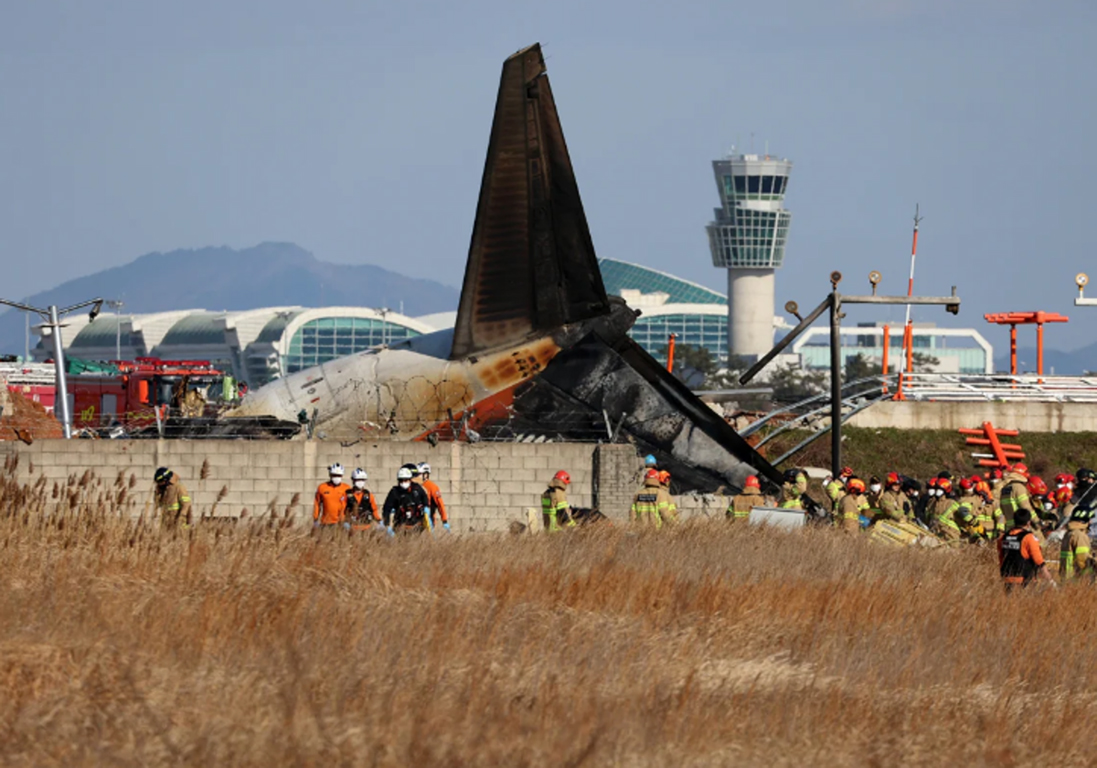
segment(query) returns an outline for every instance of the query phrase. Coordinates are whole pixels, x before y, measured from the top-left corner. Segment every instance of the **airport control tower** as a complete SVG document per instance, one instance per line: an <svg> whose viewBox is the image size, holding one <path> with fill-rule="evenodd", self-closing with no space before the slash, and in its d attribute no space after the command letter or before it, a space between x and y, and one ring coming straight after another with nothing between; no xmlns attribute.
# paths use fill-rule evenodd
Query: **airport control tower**
<svg viewBox="0 0 1097 768"><path fill-rule="evenodd" d="M707 227L714 266L728 269L728 351L755 360L769 351L774 342L775 270L782 266L791 213L782 207L792 163L788 160L745 153L712 162L722 207L715 209L715 220Z"/></svg>

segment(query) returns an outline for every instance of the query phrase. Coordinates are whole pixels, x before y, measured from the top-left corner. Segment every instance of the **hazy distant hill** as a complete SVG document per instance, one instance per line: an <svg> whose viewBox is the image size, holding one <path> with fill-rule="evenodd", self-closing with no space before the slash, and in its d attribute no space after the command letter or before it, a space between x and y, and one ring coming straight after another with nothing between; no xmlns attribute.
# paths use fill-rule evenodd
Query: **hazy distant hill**
<svg viewBox="0 0 1097 768"><path fill-rule="evenodd" d="M1044 358L1044 372L1048 374L1054 373L1058 375L1079 375L1088 370L1097 370L1097 344L1092 344L1071 352L1049 349L1045 349ZM1037 364L1036 347L1019 347L1017 352L1019 371L1035 372ZM995 360L995 370L1004 372L1009 370L1008 340L1003 349L996 349Z"/></svg>
<svg viewBox="0 0 1097 768"><path fill-rule="evenodd" d="M412 316L457 309L459 290L430 280L410 278L374 265L337 265L317 260L312 254L292 243L264 243L241 251L225 247L147 254L126 265L79 278L25 299L34 306L67 305L96 297L123 299L126 312L142 313L191 308L215 310L240 310L279 305L325 306L340 305L399 308L402 301L405 314ZM21 313L10 311L0 314L0 353L23 353L24 321Z"/></svg>

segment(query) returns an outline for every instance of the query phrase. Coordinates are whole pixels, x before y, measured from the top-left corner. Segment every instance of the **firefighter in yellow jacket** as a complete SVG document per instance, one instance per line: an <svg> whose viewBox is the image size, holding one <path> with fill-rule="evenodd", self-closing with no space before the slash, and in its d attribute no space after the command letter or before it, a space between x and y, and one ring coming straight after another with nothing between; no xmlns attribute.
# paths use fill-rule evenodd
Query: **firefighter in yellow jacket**
<svg viewBox="0 0 1097 768"><path fill-rule="evenodd" d="M568 527L576 526L566 495L566 488L570 483L570 476L566 471L562 470L556 473L541 498L544 527L546 531L553 532L560 530L559 519L564 518Z"/></svg>
<svg viewBox="0 0 1097 768"><path fill-rule="evenodd" d="M1028 467L1022 463L1017 463L1004 474L1000 500L1000 508L1005 518L1005 526L1007 530L1014 526L1014 516L1021 508L1030 512L1033 520L1037 520L1039 516L1030 499L1027 485L1028 477Z"/></svg>
<svg viewBox="0 0 1097 768"><path fill-rule="evenodd" d="M674 523L678 522L677 506L673 496L670 492L671 474L668 470L659 470L658 473L660 485L666 492L668 500L668 507L664 516L664 520Z"/></svg>
<svg viewBox="0 0 1097 768"><path fill-rule="evenodd" d="M726 512L726 517L733 522L746 522L752 509L757 506L764 506L764 499L760 490L760 482L757 476L751 475L745 479L741 494L734 496Z"/></svg>
<svg viewBox="0 0 1097 768"><path fill-rule="evenodd" d="M943 539L951 543L957 543L967 538L976 538L982 531L977 522L978 512L983 500L974 492L974 484L970 478L960 479L961 496L957 499L953 499L937 517L938 530ZM948 480L939 480L939 487L944 483L949 483L945 490L952 488ZM938 504L938 510L944 504Z"/></svg>
<svg viewBox="0 0 1097 768"><path fill-rule="evenodd" d="M808 481L805 473L799 469L792 468L785 471L779 507L783 509L803 509L801 498L808 488Z"/></svg>
<svg viewBox="0 0 1097 768"><path fill-rule="evenodd" d="M161 524L170 528L181 524L190 524L192 504L188 490L174 473L168 467L159 467L154 475L156 507L161 517Z"/></svg>
<svg viewBox="0 0 1097 768"><path fill-rule="evenodd" d="M661 485L659 477L659 471L653 468L645 472L643 485L635 495L630 510L630 522L661 528L664 520L668 519L672 503L669 492Z"/></svg>
<svg viewBox="0 0 1097 768"><path fill-rule="evenodd" d="M840 498L836 523L841 530L851 533L856 533L860 528L860 515L870 509L865 495L866 487L864 481L857 477L851 477L846 484L846 493Z"/></svg>
<svg viewBox="0 0 1097 768"><path fill-rule="evenodd" d="M1087 532L1090 522L1094 515L1094 511L1079 506L1074 509L1068 522L1061 546L1060 561L1060 574L1064 581L1080 578L1094 579L1094 563L1090 555L1091 542Z"/></svg>

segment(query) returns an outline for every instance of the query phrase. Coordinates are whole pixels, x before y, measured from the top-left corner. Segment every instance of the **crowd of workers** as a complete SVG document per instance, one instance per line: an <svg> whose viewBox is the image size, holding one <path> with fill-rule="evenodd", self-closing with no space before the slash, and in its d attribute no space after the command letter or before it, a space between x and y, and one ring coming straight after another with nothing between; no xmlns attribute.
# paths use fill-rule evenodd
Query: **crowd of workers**
<svg viewBox="0 0 1097 768"><path fill-rule="evenodd" d="M1059 545L1059 574L1064 580L1097 577L1097 562L1090 556L1091 539L1097 526L1097 472L1080 467L1075 474L1057 474L1052 488L1020 462L1003 470L996 468L983 473L958 478L946 469L924 483L891 471L882 481L873 475L867 483L846 466L837 477L827 477L823 483L830 510L816 509L807 495L807 475L797 468L786 471L778 499L762 498L756 477L747 478L745 491L734 498L726 513L733 520L746 518L753 506L775 505L789 510L810 507L815 516L845 531L856 532L882 521L913 524L951 544L994 544L998 549L1001 574L1007 585L1028 583L1037 577L1052 580L1044 559L1047 548Z"/></svg>
<svg viewBox="0 0 1097 768"><path fill-rule="evenodd" d="M816 519L853 534L883 521L915 525L952 545L993 543L998 549L1003 578L1009 583L1026 583L1038 577L1051 580L1044 558L1045 549L1059 543L1059 572L1062 579L1097 578L1097 560L1090 556L1091 536L1097 535L1097 473L1087 468L1056 476L1053 488L1020 462L1007 468L958 478L946 469L924 483L892 471L883 478L870 477L867 483L846 466L837 477L825 477L824 490L829 509L823 509L808 496L808 477L802 469L787 469L778 496L764 496L758 477L749 475L726 509L726 517L733 522L746 522L754 508L772 506L787 509L803 509ZM329 478L317 488L312 512L315 527L383 531L390 535L433 530L438 525L450 531L449 517L438 485L432 481L429 463L405 464L397 472L396 482L380 505L367 486L368 476L363 468L353 470L349 486L343 483L344 469L340 463L329 466ZM669 490L671 473L659 469L655 456L647 456L641 488L635 493L629 516L631 522L656 528L678 522L677 507ZM191 500L186 488L170 469L162 467L155 472L156 503L164 522L173 526L190 522ZM566 499L571 476L564 470L556 472L541 497L543 528L551 533L577 525L577 513Z"/></svg>

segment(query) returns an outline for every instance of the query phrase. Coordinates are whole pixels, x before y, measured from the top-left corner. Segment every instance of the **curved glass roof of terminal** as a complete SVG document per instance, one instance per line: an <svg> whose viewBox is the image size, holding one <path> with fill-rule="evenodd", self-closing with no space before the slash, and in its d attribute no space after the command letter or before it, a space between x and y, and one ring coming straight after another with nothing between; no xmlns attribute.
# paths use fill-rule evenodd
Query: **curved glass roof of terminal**
<svg viewBox="0 0 1097 768"><path fill-rule="evenodd" d="M305 310L298 310L296 311L287 311L279 312L266 323L256 339L256 343L274 343L280 340L290 322Z"/></svg>
<svg viewBox="0 0 1097 768"><path fill-rule="evenodd" d="M160 343L160 346L197 346L212 345L225 346L225 331L218 321L224 317L224 313L210 313L195 313L185 316L172 325Z"/></svg>
<svg viewBox="0 0 1097 768"><path fill-rule="evenodd" d="M93 321L81 329L73 339L72 343L67 346L71 348L95 348L106 347L113 348L118 340L118 323L128 323L131 318L123 315L120 319L114 315L100 315ZM121 344L125 346L130 344L130 332L124 331L121 335Z"/></svg>
<svg viewBox="0 0 1097 768"><path fill-rule="evenodd" d="M599 265L607 294L620 295L620 291L626 289L639 290L644 293L664 292L669 295L666 303L708 304L727 304L726 296L700 285L651 268L613 259L599 259Z"/></svg>

